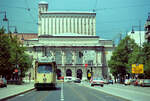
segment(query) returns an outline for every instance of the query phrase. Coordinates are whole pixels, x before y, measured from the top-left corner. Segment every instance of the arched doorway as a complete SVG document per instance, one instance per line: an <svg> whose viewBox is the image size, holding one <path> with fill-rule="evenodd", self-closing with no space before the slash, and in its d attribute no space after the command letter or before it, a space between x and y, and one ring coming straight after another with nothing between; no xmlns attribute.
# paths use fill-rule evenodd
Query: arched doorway
<svg viewBox="0 0 150 101"><path fill-rule="evenodd" d="M72 72L71 69L67 69L66 72L66 76L72 76Z"/></svg>
<svg viewBox="0 0 150 101"><path fill-rule="evenodd" d="M59 69L58 68L56 72L57 74L57 78L58 80L60 76L61 78L61 70Z"/></svg>
<svg viewBox="0 0 150 101"><path fill-rule="evenodd" d="M82 78L82 71L83 70L79 69L77 71L77 78L83 79Z"/></svg>

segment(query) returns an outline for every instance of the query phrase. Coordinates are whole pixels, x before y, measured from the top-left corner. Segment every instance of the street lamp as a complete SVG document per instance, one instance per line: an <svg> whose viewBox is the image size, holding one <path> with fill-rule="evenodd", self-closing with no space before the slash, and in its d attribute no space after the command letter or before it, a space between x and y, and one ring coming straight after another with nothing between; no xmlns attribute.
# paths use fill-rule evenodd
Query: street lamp
<svg viewBox="0 0 150 101"><path fill-rule="evenodd" d="M141 21L139 21L139 26L132 26L132 30L131 33L134 34L134 28L139 28L139 32L140 40L140 48L141 46Z"/></svg>
<svg viewBox="0 0 150 101"><path fill-rule="evenodd" d="M8 34L9 32L9 21L6 16L6 11L4 11L0 12L0 13L4 13L5 14L3 20L3 21L7 21L8 23Z"/></svg>
<svg viewBox="0 0 150 101"><path fill-rule="evenodd" d="M9 26L9 29L11 27L15 28L14 33L19 33L17 31L17 27L15 26Z"/></svg>

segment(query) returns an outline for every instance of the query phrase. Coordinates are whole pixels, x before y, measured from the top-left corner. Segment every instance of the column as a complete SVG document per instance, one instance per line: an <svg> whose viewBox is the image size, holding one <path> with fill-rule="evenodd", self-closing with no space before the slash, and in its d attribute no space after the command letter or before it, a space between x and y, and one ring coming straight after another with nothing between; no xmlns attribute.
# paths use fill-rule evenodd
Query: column
<svg viewBox="0 0 150 101"><path fill-rule="evenodd" d="M82 70L82 80L87 80L87 69L84 67ZM87 66L87 68L88 68L88 67Z"/></svg>
<svg viewBox="0 0 150 101"><path fill-rule="evenodd" d="M101 58L102 54L101 56L102 52L101 51L97 51L96 49L95 54L96 52L96 58L95 56L96 62L95 61L96 65L97 66L101 66L102 65L101 62Z"/></svg>
<svg viewBox="0 0 150 101"><path fill-rule="evenodd" d="M76 28L78 27L77 24L77 17L75 15L75 32L76 34L78 29Z"/></svg>
<svg viewBox="0 0 150 101"><path fill-rule="evenodd" d="M64 33L64 15L62 18L62 33Z"/></svg>
<svg viewBox="0 0 150 101"><path fill-rule="evenodd" d="M92 31L92 17L89 17L89 34L92 35L93 34Z"/></svg>
<svg viewBox="0 0 150 101"><path fill-rule="evenodd" d="M42 30L41 31L41 35L45 34L44 33L44 18L42 16L41 21L42 21L41 24Z"/></svg>
<svg viewBox="0 0 150 101"><path fill-rule="evenodd" d="M74 67L76 64L76 52L74 51L72 51L72 61Z"/></svg>
<svg viewBox="0 0 150 101"><path fill-rule="evenodd" d="M74 17L71 17L71 33L74 33Z"/></svg>
<svg viewBox="0 0 150 101"><path fill-rule="evenodd" d="M65 52L63 51L61 51L62 57L62 66L65 66Z"/></svg>
<svg viewBox="0 0 150 101"><path fill-rule="evenodd" d="M84 17L82 17L82 33L85 34L85 30L84 21Z"/></svg>
<svg viewBox="0 0 150 101"><path fill-rule="evenodd" d="M56 60L55 55L55 51L50 50L51 56L52 56L52 60L55 61Z"/></svg>
<svg viewBox="0 0 150 101"><path fill-rule="evenodd" d="M49 35L51 35L51 30L52 32L51 28L52 30L51 25L51 17L49 17Z"/></svg>
<svg viewBox="0 0 150 101"><path fill-rule="evenodd" d="M62 25L63 27L62 23L62 19L64 18L60 17L60 32L58 33L62 33Z"/></svg>
<svg viewBox="0 0 150 101"><path fill-rule="evenodd" d="M96 54L95 59L95 66L97 66L98 62L98 51L95 50L95 56Z"/></svg>
<svg viewBox="0 0 150 101"><path fill-rule="evenodd" d="M47 36L48 32L48 17L46 17L45 20L45 26L46 30L45 33Z"/></svg>
<svg viewBox="0 0 150 101"><path fill-rule="evenodd" d="M44 36L46 33L46 17L44 17Z"/></svg>
<svg viewBox="0 0 150 101"><path fill-rule="evenodd" d="M88 28L89 30L88 25L88 16L86 16L86 26L85 24L86 28L86 35L88 35Z"/></svg>
<svg viewBox="0 0 150 101"><path fill-rule="evenodd" d="M59 19L60 18L56 17L56 34L60 33L59 32Z"/></svg>
<svg viewBox="0 0 150 101"><path fill-rule="evenodd" d="M42 30L41 25L41 17L39 17L38 26L38 36L42 35L41 34L41 28Z"/></svg>
<svg viewBox="0 0 150 101"><path fill-rule="evenodd" d="M64 33L66 33L66 17L64 17Z"/></svg>
<svg viewBox="0 0 150 101"><path fill-rule="evenodd" d="M84 17L84 35L88 35L85 33L87 33L86 30L86 17Z"/></svg>
<svg viewBox="0 0 150 101"><path fill-rule="evenodd" d="M94 37L96 34L96 19L97 18L93 17L93 31Z"/></svg>
<svg viewBox="0 0 150 101"><path fill-rule="evenodd" d="M79 17L78 20L78 29L79 27L78 32L80 35L81 33L81 17Z"/></svg>
<svg viewBox="0 0 150 101"><path fill-rule="evenodd" d="M53 17L53 35L55 35L55 30L56 32L55 27L55 17Z"/></svg>
<svg viewBox="0 0 150 101"><path fill-rule="evenodd" d="M51 20L51 35L53 35L53 31L54 27L53 24L54 20L53 22L54 17L52 15Z"/></svg>
<svg viewBox="0 0 150 101"><path fill-rule="evenodd" d="M68 27L67 27L69 34L70 32L70 17L68 17L67 22L68 26L67 24Z"/></svg>
<svg viewBox="0 0 150 101"><path fill-rule="evenodd" d="M81 34L83 34L83 20L82 22L83 18L81 15Z"/></svg>
<svg viewBox="0 0 150 101"><path fill-rule="evenodd" d="M68 33L68 17L66 15L66 33Z"/></svg>

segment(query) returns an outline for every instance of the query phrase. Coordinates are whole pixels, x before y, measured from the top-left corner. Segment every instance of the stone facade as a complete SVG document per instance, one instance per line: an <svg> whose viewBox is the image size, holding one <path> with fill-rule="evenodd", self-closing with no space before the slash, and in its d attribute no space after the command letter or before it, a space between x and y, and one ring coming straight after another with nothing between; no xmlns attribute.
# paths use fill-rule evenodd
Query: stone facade
<svg viewBox="0 0 150 101"><path fill-rule="evenodd" d="M107 61L109 60L112 53L113 48L113 44L111 40L103 40L98 37L100 36L96 36L96 13L94 12L69 12L61 11L55 12L57 11L51 12L47 11L48 9L48 3L44 2L40 2L39 5L39 18L38 23L39 21L38 32L38 38L26 40L24 42L24 46L28 47L28 49L27 53L31 55L33 58L33 68L35 64L34 62L39 58L45 56L49 57L53 57L57 64L58 70L58 76L67 76L78 77L82 79L87 79L87 72L92 72L94 77L95 76L104 77L108 77L108 70ZM85 69L85 64L89 64L88 65Z"/></svg>

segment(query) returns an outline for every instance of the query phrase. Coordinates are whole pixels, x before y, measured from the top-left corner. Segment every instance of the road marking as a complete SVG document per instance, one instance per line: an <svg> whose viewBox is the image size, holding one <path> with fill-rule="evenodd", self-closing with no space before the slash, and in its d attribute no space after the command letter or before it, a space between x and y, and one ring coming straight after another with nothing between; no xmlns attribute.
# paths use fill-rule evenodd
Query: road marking
<svg viewBox="0 0 150 101"><path fill-rule="evenodd" d="M82 101L89 101L84 95L77 90L72 86L70 87L71 86L67 86L72 89L72 90L77 96L81 98Z"/></svg>
<svg viewBox="0 0 150 101"><path fill-rule="evenodd" d="M63 83L61 83L61 96L60 100L63 101L64 101L64 97L63 90Z"/></svg>

